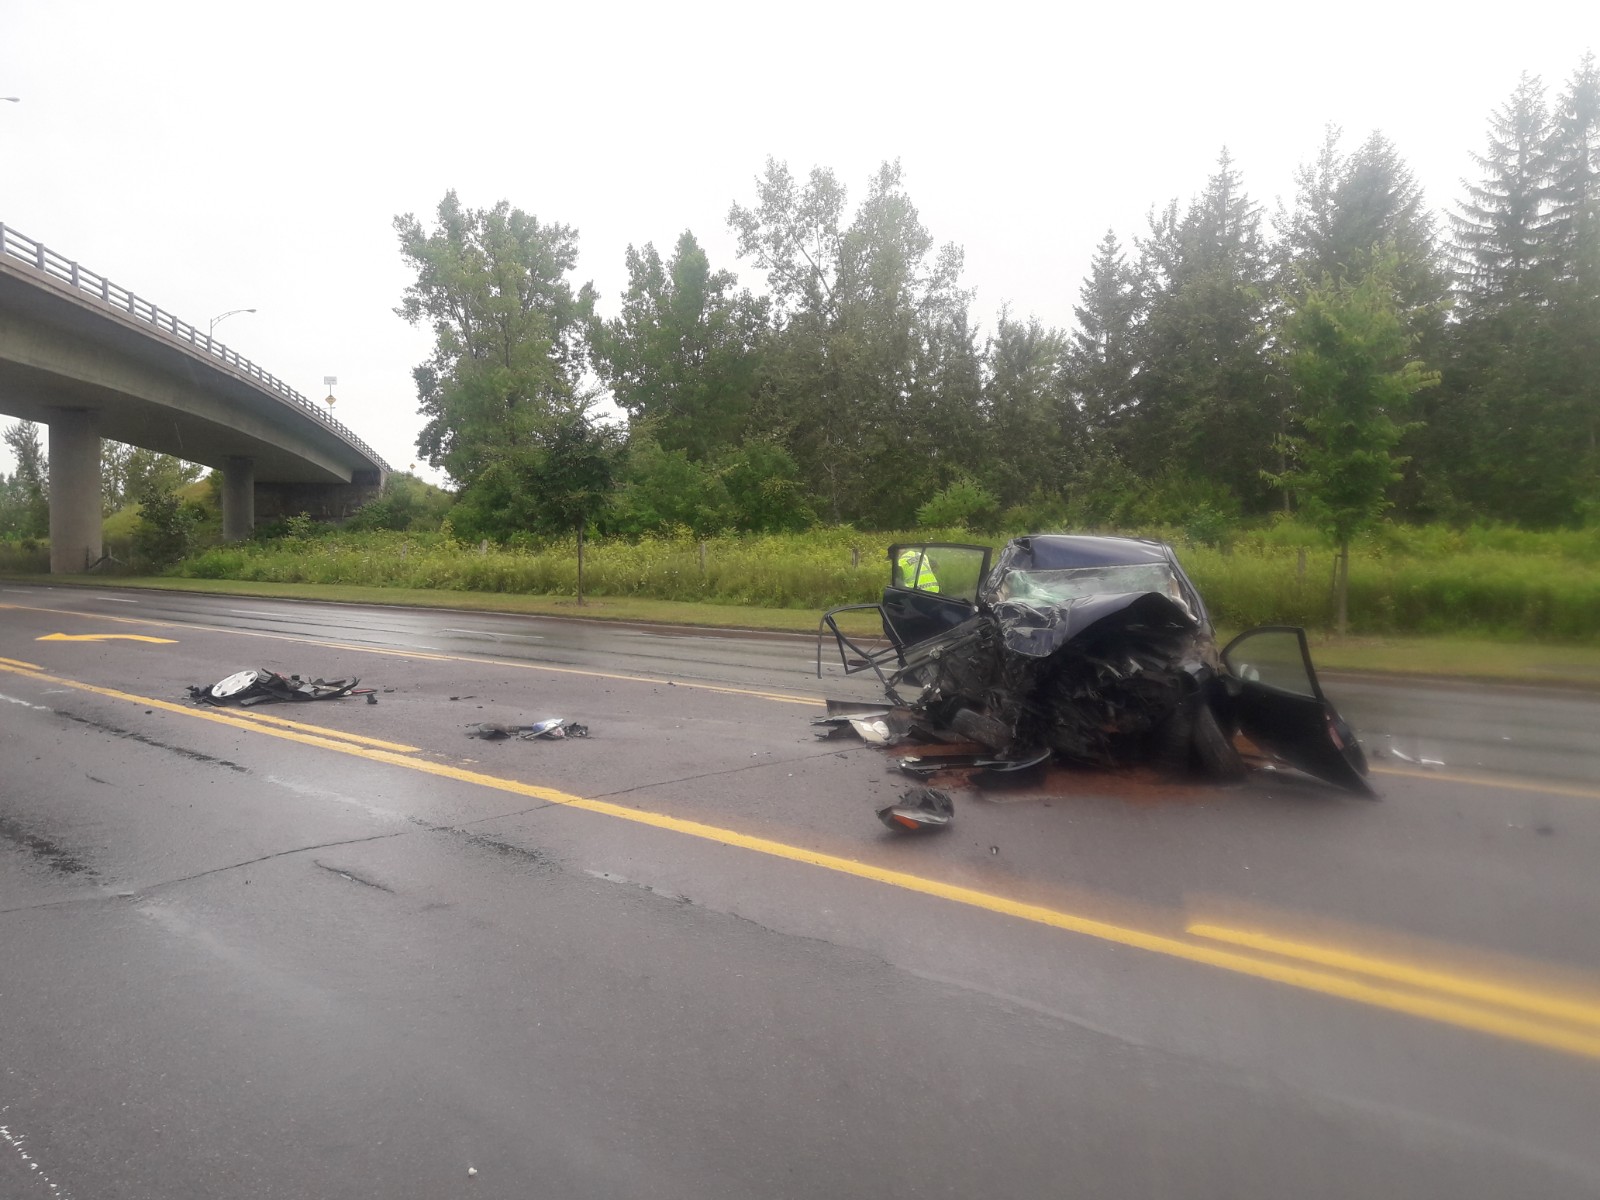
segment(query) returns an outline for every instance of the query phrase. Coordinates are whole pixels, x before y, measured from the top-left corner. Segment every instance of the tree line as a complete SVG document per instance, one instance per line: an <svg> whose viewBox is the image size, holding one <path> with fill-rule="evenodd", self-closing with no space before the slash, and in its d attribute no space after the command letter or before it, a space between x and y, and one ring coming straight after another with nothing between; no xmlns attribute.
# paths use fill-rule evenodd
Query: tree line
<svg viewBox="0 0 1600 1200"><path fill-rule="evenodd" d="M403 254L416 276L398 312L435 332L435 355L414 372L425 419L418 451L462 488L455 525L490 537L591 519L613 530L779 528L819 521L898 529L941 517L1038 525L1221 521L1303 510L1344 531L1393 503L1406 518L1554 526L1592 519L1597 503L1595 347L1600 334L1600 83L1589 54L1554 97L1528 76L1491 116L1477 178L1441 221L1396 148L1379 132L1352 146L1335 127L1296 174L1293 200L1268 213L1225 150L1195 198L1156 206L1129 242L1108 231L1080 288L1070 331L1004 311L985 335L974 325L960 247L938 243L922 223L895 162L882 165L853 209L835 173L819 166L804 177L769 159L752 196L727 212L741 264L761 277L755 290L713 263L690 231L664 255L652 244L627 249L628 284L616 317L600 319L593 287L572 282L578 232L503 204L474 211L447 194L429 230L410 214L395 220ZM607 395L628 418L624 429L597 422L594 405Z"/></svg>
<svg viewBox="0 0 1600 1200"><path fill-rule="evenodd" d="M774 159L725 217L756 289L713 263L690 231L664 255L652 244L627 249L628 282L616 317L600 318L593 286L575 284L578 231L502 204L472 210L447 193L428 228L411 213L395 219L402 256L415 275L396 313L434 333L433 354L413 371L423 424L417 451L459 489L450 524L464 536L499 539L596 527L609 532L783 530L824 522L879 529L932 525L1079 527L1218 524L1293 512L1323 524L1339 545L1390 508L1409 520L1500 521L1531 527L1579 526L1600 516L1600 74L1590 53L1553 94L1528 75L1491 115L1474 178L1443 215L1432 211L1398 149L1379 131L1353 145L1333 126L1295 176L1293 197L1268 211L1225 150L1194 198L1155 205L1129 240L1109 230L1097 246L1068 330L1003 310L988 332L975 325L959 246L938 243L922 222L895 161L880 166L853 207L844 184L824 166L801 177ZM40 508L41 460L18 454L19 472L0 482L0 520ZM607 398L627 417L624 425L599 418Z"/></svg>

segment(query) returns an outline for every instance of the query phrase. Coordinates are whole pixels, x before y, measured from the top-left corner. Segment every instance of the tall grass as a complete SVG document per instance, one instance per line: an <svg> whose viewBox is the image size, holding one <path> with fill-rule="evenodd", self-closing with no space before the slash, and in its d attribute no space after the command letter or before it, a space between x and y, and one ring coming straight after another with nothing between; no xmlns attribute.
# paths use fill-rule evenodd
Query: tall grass
<svg viewBox="0 0 1600 1200"><path fill-rule="evenodd" d="M1600 643L1600 531L1537 533L1491 528L1462 531L1393 527L1352 548L1350 608L1353 632L1372 634L1447 633ZM865 534L846 527L789 535L649 538L587 543L584 590L597 596L630 596L748 606L812 609L876 599L888 577L887 545L898 540L984 541L960 530ZM191 577L556 595L576 594L576 545L570 541L532 548L463 545L442 534L334 533L212 549L185 561L173 573ZM1206 599L1215 622L1237 628L1280 622L1322 629L1331 624L1331 551L1312 530L1284 524L1237 535L1227 548L1178 545L1179 556Z"/></svg>

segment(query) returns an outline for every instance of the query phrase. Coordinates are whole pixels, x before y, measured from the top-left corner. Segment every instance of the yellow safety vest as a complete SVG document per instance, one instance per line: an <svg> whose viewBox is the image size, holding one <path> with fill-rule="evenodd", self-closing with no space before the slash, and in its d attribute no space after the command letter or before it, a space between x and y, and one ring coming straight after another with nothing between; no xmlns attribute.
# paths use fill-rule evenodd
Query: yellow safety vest
<svg viewBox="0 0 1600 1200"><path fill-rule="evenodd" d="M902 586L934 593L940 592L939 583L924 553L910 550L902 552L898 560L902 577Z"/></svg>

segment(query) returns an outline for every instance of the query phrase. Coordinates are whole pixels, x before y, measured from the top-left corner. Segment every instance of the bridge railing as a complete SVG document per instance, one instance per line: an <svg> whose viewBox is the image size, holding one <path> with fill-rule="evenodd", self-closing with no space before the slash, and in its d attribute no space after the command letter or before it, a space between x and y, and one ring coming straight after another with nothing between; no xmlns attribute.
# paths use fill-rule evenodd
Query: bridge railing
<svg viewBox="0 0 1600 1200"><path fill-rule="evenodd" d="M284 402L296 406L368 457L381 470L388 470L388 464L355 433L302 394L200 330L123 287L0 223L0 255L20 260L45 275L88 295L102 304L148 324L165 337L187 345L253 380L260 388Z"/></svg>

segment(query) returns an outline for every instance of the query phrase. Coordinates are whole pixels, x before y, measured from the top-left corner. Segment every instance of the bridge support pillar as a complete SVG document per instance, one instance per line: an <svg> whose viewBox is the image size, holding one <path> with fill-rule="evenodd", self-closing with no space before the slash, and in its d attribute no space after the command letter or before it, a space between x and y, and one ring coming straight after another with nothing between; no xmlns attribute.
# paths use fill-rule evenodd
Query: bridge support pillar
<svg viewBox="0 0 1600 1200"><path fill-rule="evenodd" d="M96 429L94 412L78 409L54 409L48 421L50 481L49 512L50 538L50 567L52 573L82 573L99 561L102 555L101 441Z"/></svg>
<svg viewBox="0 0 1600 1200"><path fill-rule="evenodd" d="M229 456L225 459L222 470L222 521L224 541L230 543L247 539L253 534L255 526L255 485L253 459L246 457Z"/></svg>

